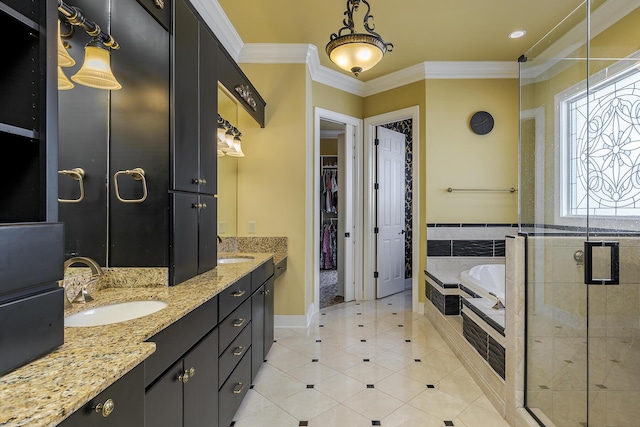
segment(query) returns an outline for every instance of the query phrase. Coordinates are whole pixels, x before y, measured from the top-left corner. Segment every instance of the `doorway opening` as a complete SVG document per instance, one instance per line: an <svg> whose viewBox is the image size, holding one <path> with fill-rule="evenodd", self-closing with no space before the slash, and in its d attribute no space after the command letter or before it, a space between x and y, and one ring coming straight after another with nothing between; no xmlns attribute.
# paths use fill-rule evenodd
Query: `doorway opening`
<svg viewBox="0 0 640 427"><path fill-rule="evenodd" d="M360 173L362 158L362 120L326 110L315 108L314 178L315 202L313 228L313 256L314 312L338 303L362 298L362 232L362 197Z"/></svg>

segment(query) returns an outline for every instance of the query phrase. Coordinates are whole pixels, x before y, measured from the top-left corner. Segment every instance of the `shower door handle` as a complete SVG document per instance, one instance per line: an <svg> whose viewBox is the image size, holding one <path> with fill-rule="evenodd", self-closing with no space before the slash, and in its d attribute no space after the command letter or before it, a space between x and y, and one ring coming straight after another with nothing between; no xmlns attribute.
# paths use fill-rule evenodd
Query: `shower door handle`
<svg viewBox="0 0 640 427"><path fill-rule="evenodd" d="M584 282L588 285L618 285L620 280L619 275L620 262L619 261L619 242L611 241L588 241L584 243Z"/></svg>

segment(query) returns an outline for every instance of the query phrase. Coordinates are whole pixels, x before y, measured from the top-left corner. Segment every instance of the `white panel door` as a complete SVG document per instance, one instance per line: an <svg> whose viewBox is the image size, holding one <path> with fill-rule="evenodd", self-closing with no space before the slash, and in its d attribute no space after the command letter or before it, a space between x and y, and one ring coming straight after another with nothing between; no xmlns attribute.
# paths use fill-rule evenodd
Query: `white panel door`
<svg viewBox="0 0 640 427"><path fill-rule="evenodd" d="M338 294L344 296L345 302L355 300L354 256L354 248L355 240L353 234L353 165L354 160L353 155L354 133L352 125L346 125L346 133L338 136L338 192L339 196L338 225Z"/></svg>
<svg viewBox="0 0 640 427"><path fill-rule="evenodd" d="M405 252L405 135L382 127L377 127L377 139L379 140L377 170L379 187L377 201L377 222L379 231L377 237L377 268L378 272L377 287L377 298L382 298L404 290Z"/></svg>

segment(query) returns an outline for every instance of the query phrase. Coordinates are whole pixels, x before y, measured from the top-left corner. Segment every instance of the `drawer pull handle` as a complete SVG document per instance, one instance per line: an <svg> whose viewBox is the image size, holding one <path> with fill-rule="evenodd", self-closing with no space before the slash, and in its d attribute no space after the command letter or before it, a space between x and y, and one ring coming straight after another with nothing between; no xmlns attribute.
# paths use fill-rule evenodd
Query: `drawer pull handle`
<svg viewBox="0 0 640 427"><path fill-rule="evenodd" d="M240 382L234 387L233 392L233 394L241 394L243 390L244 386L244 383Z"/></svg>
<svg viewBox="0 0 640 427"><path fill-rule="evenodd" d="M232 297L241 297L247 292L244 290L239 290L241 291L237 291L231 294Z"/></svg>
<svg viewBox="0 0 640 427"><path fill-rule="evenodd" d="M240 318L236 320L237 321L233 323L233 327L242 327L244 324L246 320L247 319Z"/></svg>
<svg viewBox="0 0 640 427"><path fill-rule="evenodd" d="M113 412L115 408L115 404L113 400L112 399L108 399L103 403L97 404L95 408L95 412L97 413L101 413L103 417L107 417Z"/></svg>
<svg viewBox="0 0 640 427"><path fill-rule="evenodd" d="M245 347L243 346L238 346L233 353L234 356L240 356L244 353Z"/></svg>

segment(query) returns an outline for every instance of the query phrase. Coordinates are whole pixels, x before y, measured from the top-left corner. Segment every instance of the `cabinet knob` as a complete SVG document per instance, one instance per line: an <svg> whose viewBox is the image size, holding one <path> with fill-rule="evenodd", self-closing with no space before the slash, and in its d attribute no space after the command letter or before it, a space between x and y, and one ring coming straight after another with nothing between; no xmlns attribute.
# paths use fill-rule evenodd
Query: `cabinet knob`
<svg viewBox="0 0 640 427"><path fill-rule="evenodd" d="M201 206L202 209L206 209L207 207L206 203L202 203Z"/></svg>
<svg viewBox="0 0 640 427"><path fill-rule="evenodd" d="M189 371L185 371L178 376L178 380L184 384L186 384L189 380L190 378Z"/></svg>
<svg viewBox="0 0 640 427"><path fill-rule="evenodd" d="M192 180L193 184L202 185L206 185L207 183L207 181L205 179L201 178L195 178Z"/></svg>
<svg viewBox="0 0 640 427"><path fill-rule="evenodd" d="M194 377L196 372L194 367L191 367L188 371L189 377L192 378Z"/></svg>
<svg viewBox="0 0 640 427"><path fill-rule="evenodd" d="M200 204L198 203L193 203L192 206L193 209L198 209L200 208Z"/></svg>
<svg viewBox="0 0 640 427"><path fill-rule="evenodd" d="M96 413L101 413L103 417L107 417L113 412L115 408L115 404L113 400L110 398L103 403L97 404L94 409Z"/></svg>

